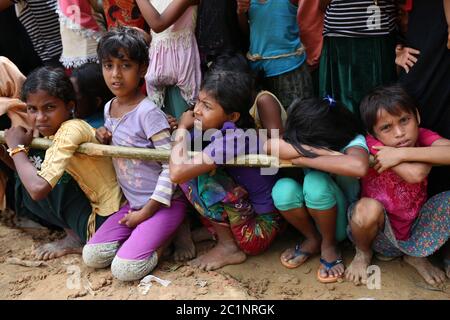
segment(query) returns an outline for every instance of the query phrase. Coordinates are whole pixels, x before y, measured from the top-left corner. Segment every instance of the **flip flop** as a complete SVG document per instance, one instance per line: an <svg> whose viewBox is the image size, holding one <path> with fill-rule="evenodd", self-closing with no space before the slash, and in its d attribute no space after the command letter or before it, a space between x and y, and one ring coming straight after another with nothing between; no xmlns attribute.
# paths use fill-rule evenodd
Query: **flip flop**
<svg viewBox="0 0 450 320"><path fill-rule="evenodd" d="M311 255L311 253L305 252L300 249L300 245L301 244L297 243L294 250L294 256L290 259L288 261L285 261L280 255L280 261L282 265L289 269L293 269L298 267L304 263ZM288 262L289 261L298 257L300 256L305 256L306 258L304 261L298 264L292 264Z"/></svg>
<svg viewBox="0 0 450 320"><path fill-rule="evenodd" d="M332 283L337 282L338 279L343 277L343 275L339 276L331 277L330 276L326 277L322 277L321 274L321 270L324 269L328 272L330 269L339 264L343 263L343 259L338 259L331 262L328 262L322 258L320 258L320 266L317 272L317 278L319 282L324 283Z"/></svg>
<svg viewBox="0 0 450 320"><path fill-rule="evenodd" d="M381 261L388 262L396 259L398 257L393 257L387 256L377 253L375 254L375 258Z"/></svg>

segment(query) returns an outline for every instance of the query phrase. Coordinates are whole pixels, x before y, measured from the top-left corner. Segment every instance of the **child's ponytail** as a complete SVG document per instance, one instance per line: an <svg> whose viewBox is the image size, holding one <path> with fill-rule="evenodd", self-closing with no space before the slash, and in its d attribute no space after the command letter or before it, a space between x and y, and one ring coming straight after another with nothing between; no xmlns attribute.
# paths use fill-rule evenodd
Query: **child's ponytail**
<svg viewBox="0 0 450 320"><path fill-rule="evenodd" d="M353 113L346 108L335 101L326 98L322 99L314 98L300 101L298 99L293 102L289 108L284 139L305 156L310 157L316 157L317 155L303 148L302 145L307 145L313 147L339 151L347 145L358 134L362 133L360 122Z"/></svg>

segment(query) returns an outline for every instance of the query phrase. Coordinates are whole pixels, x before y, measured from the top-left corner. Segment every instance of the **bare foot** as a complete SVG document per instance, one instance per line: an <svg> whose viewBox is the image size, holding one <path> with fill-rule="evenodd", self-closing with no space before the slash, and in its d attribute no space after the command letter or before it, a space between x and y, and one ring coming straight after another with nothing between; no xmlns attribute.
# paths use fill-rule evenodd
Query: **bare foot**
<svg viewBox="0 0 450 320"><path fill-rule="evenodd" d="M337 260L337 259L341 259L341 257L335 245L328 246L325 246L322 242L321 251L321 258L330 263ZM345 268L344 264L342 263L338 263L332 267L328 270L324 269L326 268L321 268L320 273L321 278L326 278L330 277L331 278L340 277L344 274Z"/></svg>
<svg viewBox="0 0 450 320"><path fill-rule="evenodd" d="M434 286L442 285L445 281L445 273L430 263L427 258L423 257L414 257L405 255L403 258L404 261L416 269L418 273L422 276L427 283Z"/></svg>
<svg viewBox="0 0 450 320"><path fill-rule="evenodd" d="M285 250L282 254L280 258L283 265L289 268L294 268L298 267L302 264L312 255L320 251L320 239L310 238L306 238L301 244L298 251L295 246L295 248L289 248Z"/></svg>
<svg viewBox="0 0 450 320"><path fill-rule="evenodd" d="M373 251L364 252L356 247L356 253L353 260L346 270L345 275L346 280L352 282L356 285L365 284L367 283L367 269L370 264L372 257Z"/></svg>
<svg viewBox="0 0 450 320"><path fill-rule="evenodd" d="M69 254L81 254L83 245L79 238L71 231L66 231L67 235L62 239L49 243L43 245L35 249L35 256L37 260L48 260L60 257Z"/></svg>
<svg viewBox="0 0 450 320"><path fill-rule="evenodd" d="M210 232L209 232L207 228L203 227L201 227L192 231L192 240L196 243L209 240L215 240L215 239L214 235Z"/></svg>
<svg viewBox="0 0 450 320"><path fill-rule="evenodd" d="M191 235L189 219L185 218L185 219L178 229L173 241L174 247L174 261L184 261L193 259L196 255L196 249Z"/></svg>
<svg viewBox="0 0 450 320"><path fill-rule="evenodd" d="M234 241L228 241L224 242L220 242L212 249L203 255L189 262L189 265L207 271L215 270L227 265L236 264L240 264L246 260L246 254L240 250L237 246Z"/></svg>

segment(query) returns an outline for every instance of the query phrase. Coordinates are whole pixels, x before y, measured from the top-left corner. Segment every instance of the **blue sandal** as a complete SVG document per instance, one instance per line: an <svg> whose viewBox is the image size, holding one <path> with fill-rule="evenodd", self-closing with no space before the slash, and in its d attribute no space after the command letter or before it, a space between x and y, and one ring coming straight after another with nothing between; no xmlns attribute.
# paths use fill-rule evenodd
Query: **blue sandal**
<svg viewBox="0 0 450 320"><path fill-rule="evenodd" d="M286 261L281 257L280 256L280 260L283 266L287 267L285 268L293 269L298 267L304 263L311 255L311 253L305 252L300 249L300 243L297 243L294 250L294 254L293 256L290 260ZM300 256L303 256L307 258L300 263L296 264L292 264L287 261L289 261L298 257Z"/></svg>
<svg viewBox="0 0 450 320"><path fill-rule="evenodd" d="M330 283L337 282L338 279L344 277L342 276L344 275L331 277L332 276L324 277L321 276L321 272L323 269L328 272L330 270L335 266L339 264L343 264L343 260L340 258L331 262L328 262L322 258L320 258L320 266L317 272L317 279L322 283Z"/></svg>

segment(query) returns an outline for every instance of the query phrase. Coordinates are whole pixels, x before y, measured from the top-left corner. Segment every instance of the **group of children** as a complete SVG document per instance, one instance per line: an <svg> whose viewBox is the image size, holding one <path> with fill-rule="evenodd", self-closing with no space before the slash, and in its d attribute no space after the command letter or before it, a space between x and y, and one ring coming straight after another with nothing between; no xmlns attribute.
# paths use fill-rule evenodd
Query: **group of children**
<svg viewBox="0 0 450 320"><path fill-rule="evenodd" d="M152 28L150 49L142 31L129 27L114 28L103 34L96 49L100 65L90 64L74 70L70 78L63 70L44 66L32 72L21 85L20 100L26 104L26 124L5 130L6 145L0 158L19 175L15 189L16 212L48 225L65 229L65 239L38 247L37 259L51 259L70 253L82 253L85 264L96 269L110 266L113 276L124 281L138 280L152 271L174 242L176 259L192 259L196 255L194 242L209 239L217 241L215 247L189 263L203 270L214 270L230 264L241 264L247 256L263 253L283 231L287 222L302 234L303 240L280 255L280 263L287 268L298 268L312 255L321 255L316 279L324 283L334 282L343 277L356 284L365 282L373 253L381 260L402 256L429 284L438 285L450 276L450 190L427 198L427 177L433 164L450 165L450 141L429 130L419 127L420 119L414 100L398 85L378 87L364 97L357 112L352 112L330 96L313 98L310 75L304 68L305 53L298 39L298 30L287 28L288 19L296 19L295 1L287 1L281 5L269 0L268 7L262 2L236 1L240 23L249 9L250 37L249 65L241 54L224 54L209 62L201 84L197 87L201 73L198 52L188 49L196 45L191 24L195 16L191 6L199 1L137 1L137 5ZM120 158L89 157L74 151L84 142L172 151L169 163ZM275 155L300 167L269 175L261 173L260 168L223 165L237 156L265 152ZM168 118L161 89L175 84L180 91L171 112L178 119ZM28 149L35 130L54 141L45 153ZM355 244L356 255L346 269L338 244L347 237ZM286 17L269 31L262 18L272 10ZM278 130L279 136L270 136L268 141L256 133L253 139L246 136L253 128ZM442 248L446 274L426 259ZM203 227L191 234L188 222L198 217ZM274 44L281 38L286 46L281 52L269 46L263 38ZM187 153L199 138L201 147L192 158ZM259 82L252 69L266 71ZM205 142L205 132L214 132Z"/></svg>

